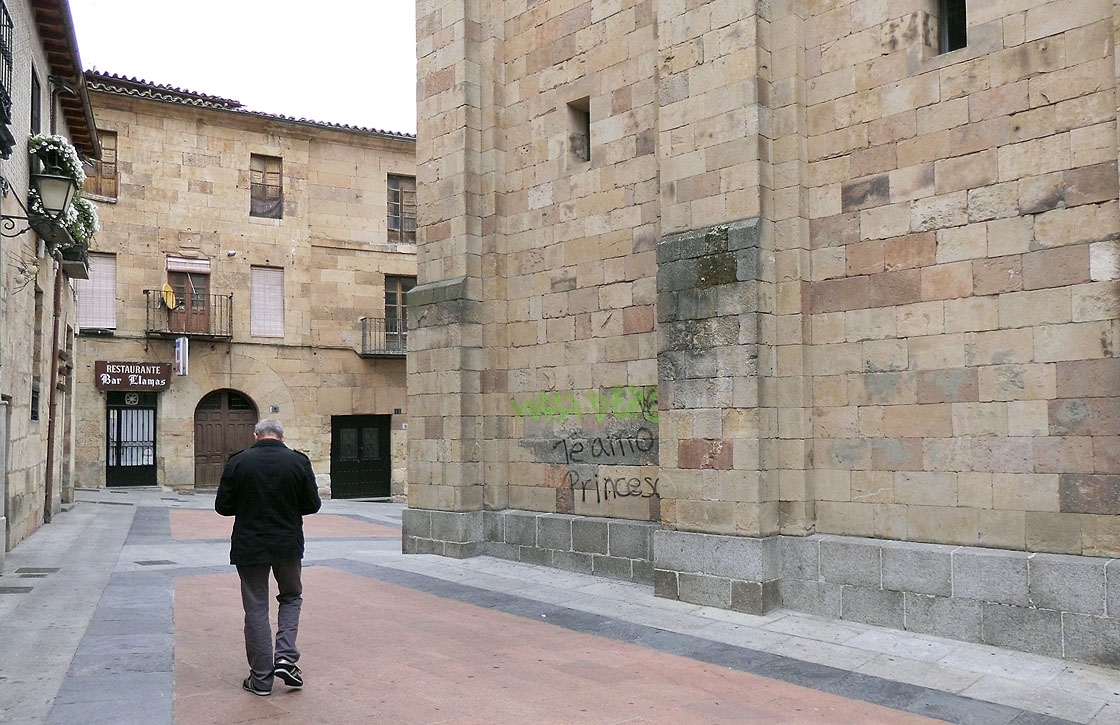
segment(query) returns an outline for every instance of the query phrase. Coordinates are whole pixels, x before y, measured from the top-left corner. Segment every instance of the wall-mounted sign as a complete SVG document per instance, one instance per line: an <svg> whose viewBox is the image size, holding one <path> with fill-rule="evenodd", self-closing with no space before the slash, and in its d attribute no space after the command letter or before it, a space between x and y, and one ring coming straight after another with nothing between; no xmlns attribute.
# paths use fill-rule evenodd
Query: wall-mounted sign
<svg viewBox="0 0 1120 725"><path fill-rule="evenodd" d="M180 337L175 339L174 350L175 355L174 360L174 371L176 375L185 376L189 374L189 339L186 337Z"/></svg>
<svg viewBox="0 0 1120 725"><path fill-rule="evenodd" d="M171 375L171 363L151 363L108 361L95 361L95 385L98 389L111 390L161 391L169 387Z"/></svg>

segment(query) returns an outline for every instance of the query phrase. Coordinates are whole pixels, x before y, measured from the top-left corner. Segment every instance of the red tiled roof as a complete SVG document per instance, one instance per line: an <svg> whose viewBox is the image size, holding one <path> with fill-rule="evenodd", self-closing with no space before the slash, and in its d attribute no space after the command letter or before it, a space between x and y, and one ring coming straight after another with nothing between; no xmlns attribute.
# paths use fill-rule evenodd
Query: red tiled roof
<svg viewBox="0 0 1120 725"><path fill-rule="evenodd" d="M162 102L236 112L257 117L336 130L382 136L406 140L415 140L415 135L369 128L253 111L246 109L242 103L236 100L201 93L166 85L152 83L145 80L90 70L85 72L86 84L90 91L141 98Z"/></svg>

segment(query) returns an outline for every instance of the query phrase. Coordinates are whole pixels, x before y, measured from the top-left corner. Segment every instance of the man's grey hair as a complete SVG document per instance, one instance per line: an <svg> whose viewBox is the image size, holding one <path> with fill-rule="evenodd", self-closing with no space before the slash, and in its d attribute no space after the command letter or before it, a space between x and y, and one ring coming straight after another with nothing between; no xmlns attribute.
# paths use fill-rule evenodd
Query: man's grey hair
<svg viewBox="0 0 1120 725"><path fill-rule="evenodd" d="M262 419L254 426L254 434L258 437L274 437L282 440L284 436L284 431L282 423L275 419Z"/></svg>

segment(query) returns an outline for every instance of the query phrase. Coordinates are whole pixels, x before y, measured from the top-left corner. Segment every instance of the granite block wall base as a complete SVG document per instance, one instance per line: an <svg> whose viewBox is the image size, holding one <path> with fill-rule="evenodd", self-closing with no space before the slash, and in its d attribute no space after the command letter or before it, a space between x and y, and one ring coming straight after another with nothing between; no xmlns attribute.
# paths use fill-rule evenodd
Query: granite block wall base
<svg viewBox="0 0 1120 725"><path fill-rule="evenodd" d="M784 608L813 614L1120 668L1120 560L826 535L741 537L664 530L656 523L512 510L454 513L407 508L404 514L403 552L429 553L461 558L484 555L650 585L660 597L759 615Z"/></svg>

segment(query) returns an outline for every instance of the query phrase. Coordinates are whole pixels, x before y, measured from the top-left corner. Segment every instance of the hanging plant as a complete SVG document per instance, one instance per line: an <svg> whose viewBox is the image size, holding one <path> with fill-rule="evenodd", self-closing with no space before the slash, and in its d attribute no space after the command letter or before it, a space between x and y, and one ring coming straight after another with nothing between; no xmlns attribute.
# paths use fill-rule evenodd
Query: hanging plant
<svg viewBox="0 0 1120 725"><path fill-rule="evenodd" d="M93 203L83 197L80 194L73 200L63 219L63 225L73 239L75 243L87 245L100 228L99 223L99 218L96 207Z"/></svg>
<svg viewBox="0 0 1120 725"><path fill-rule="evenodd" d="M69 177L75 182L79 189L83 186L86 176L83 165L74 146L64 136L58 135L35 134L28 138L28 150L42 162L44 169L54 169Z"/></svg>

